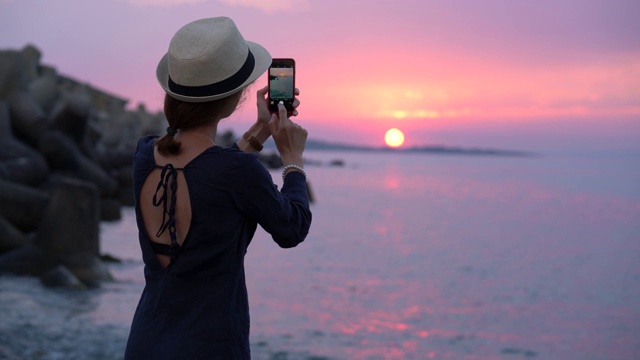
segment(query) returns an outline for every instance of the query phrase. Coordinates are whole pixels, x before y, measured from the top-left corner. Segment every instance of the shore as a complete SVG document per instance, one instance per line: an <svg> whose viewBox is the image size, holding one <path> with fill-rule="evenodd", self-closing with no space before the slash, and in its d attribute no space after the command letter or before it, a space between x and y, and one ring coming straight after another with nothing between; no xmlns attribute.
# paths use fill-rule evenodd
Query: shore
<svg viewBox="0 0 640 360"><path fill-rule="evenodd" d="M10 276L0 276L0 345L0 360L108 360L122 359L129 330L128 324L142 284L121 279L105 284L98 289L82 290L51 289L42 286L37 278ZM288 341L286 336L271 340L259 336L252 344L252 359L257 360L332 360L327 357L281 350L274 344ZM110 266L116 276L122 269L140 265L134 264L115 264Z"/></svg>

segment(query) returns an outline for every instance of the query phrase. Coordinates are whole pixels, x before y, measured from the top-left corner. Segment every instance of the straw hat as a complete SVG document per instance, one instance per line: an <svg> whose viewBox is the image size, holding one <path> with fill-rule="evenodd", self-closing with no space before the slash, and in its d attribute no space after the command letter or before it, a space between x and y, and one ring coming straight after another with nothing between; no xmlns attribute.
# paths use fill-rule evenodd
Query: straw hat
<svg viewBox="0 0 640 360"><path fill-rule="evenodd" d="M226 17L217 17L197 20L186 25L179 29L170 42L168 53L164 55L157 66L156 75L160 84L169 95L179 100L187 102L204 102L223 98L233 94L248 85L262 75L271 64L272 59L268 51L258 44L245 40L232 20Z"/></svg>

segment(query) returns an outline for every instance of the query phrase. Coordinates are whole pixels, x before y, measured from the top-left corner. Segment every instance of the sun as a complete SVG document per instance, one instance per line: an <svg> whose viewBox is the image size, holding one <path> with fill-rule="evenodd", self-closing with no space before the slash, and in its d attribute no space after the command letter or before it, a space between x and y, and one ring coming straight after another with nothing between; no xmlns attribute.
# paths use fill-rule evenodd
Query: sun
<svg viewBox="0 0 640 360"><path fill-rule="evenodd" d="M401 146L404 142L404 135L402 131L396 128L390 128L385 134L385 142L388 146L393 148Z"/></svg>

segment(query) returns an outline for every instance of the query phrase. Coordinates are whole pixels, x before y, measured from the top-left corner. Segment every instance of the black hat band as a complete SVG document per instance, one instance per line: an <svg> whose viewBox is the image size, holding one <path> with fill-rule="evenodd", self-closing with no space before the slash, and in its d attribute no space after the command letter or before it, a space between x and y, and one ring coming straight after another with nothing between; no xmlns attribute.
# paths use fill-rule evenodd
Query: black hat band
<svg viewBox="0 0 640 360"><path fill-rule="evenodd" d="M175 83L169 75L168 84L169 88L173 93L184 96L195 97L203 97L212 96L225 93L236 89L242 85L250 76L253 71L255 64L255 58L249 49L248 54L244 64L235 74L228 78L219 82L207 85L197 86L186 86Z"/></svg>

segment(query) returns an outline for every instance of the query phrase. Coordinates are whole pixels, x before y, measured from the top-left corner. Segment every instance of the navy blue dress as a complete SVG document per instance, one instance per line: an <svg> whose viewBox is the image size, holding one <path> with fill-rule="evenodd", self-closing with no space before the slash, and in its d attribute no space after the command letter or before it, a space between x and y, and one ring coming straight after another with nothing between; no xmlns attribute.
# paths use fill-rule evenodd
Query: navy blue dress
<svg viewBox="0 0 640 360"><path fill-rule="evenodd" d="M133 177L136 215L146 283L134 316L125 353L125 359L250 359L249 334L249 311L244 268L244 257L258 224L267 231L278 245L284 248L294 247L304 240L309 230L311 219L305 177L299 172L289 172L280 192L274 184L270 174L259 161L257 155L243 152L236 147L226 148L214 146L204 151L182 169L162 168L169 175L176 171L182 171L187 184L192 210L192 218L189 231L182 245L174 246L170 249L172 261L166 269L158 262L155 249L147 235L140 213L139 198L142 185L151 171L159 167L154 160L155 137L144 137L139 141L134 160ZM159 193L167 183L166 178L159 183Z"/></svg>

